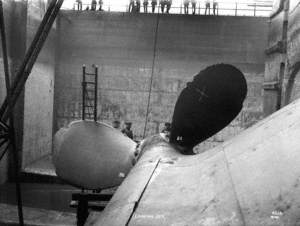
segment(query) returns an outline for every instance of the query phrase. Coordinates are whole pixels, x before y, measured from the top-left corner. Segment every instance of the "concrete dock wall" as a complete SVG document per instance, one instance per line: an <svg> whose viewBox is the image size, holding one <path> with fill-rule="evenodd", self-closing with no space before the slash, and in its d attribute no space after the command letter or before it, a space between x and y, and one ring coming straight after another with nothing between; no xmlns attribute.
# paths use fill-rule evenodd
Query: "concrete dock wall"
<svg viewBox="0 0 300 226"><path fill-rule="evenodd" d="M289 63L287 72L284 80L285 84L286 91L290 93L289 95L290 99L286 101L287 103L299 98L300 96L300 43L299 39L300 33L300 21L299 23L300 15L300 5L298 1L292 0L290 3L290 7L288 21L287 44L287 62Z"/></svg>
<svg viewBox="0 0 300 226"><path fill-rule="evenodd" d="M300 44L299 39L300 29L300 25L299 21L300 17L300 6L299 1L295 0L288 1L286 0L277 0L275 6L283 5L274 10L275 14L271 17L269 25L268 43L266 53L268 53L266 59L265 82L267 86L264 93L264 109L265 115L271 114L273 112L295 100L300 97L300 79L299 75L300 67ZM271 82L271 86L267 84Z"/></svg>
<svg viewBox="0 0 300 226"><path fill-rule="evenodd" d="M54 82L54 54L55 30L53 30L41 52L26 83L25 90L21 95L15 108L15 124L17 139L17 145L20 161L23 167L48 153L51 153L52 137L53 90ZM13 1L9 0L4 0L3 2L6 30L7 46L8 50L11 81L13 80L16 73L24 58L26 50L29 46L44 14L46 9L46 0ZM6 155L0 163L0 183L6 181L11 167L9 167L11 161L9 155ZM5 80L3 65L2 50L0 46L0 99L1 105L6 95Z"/></svg>
<svg viewBox="0 0 300 226"><path fill-rule="evenodd" d="M54 26L46 41L44 46L40 53L38 58L27 81L25 89L24 116L23 154L22 165L24 167L27 165L51 152L52 146L52 130L53 108L54 90L55 56L56 26ZM33 0L28 1L27 26L27 31L26 46L29 47L40 24L46 10L46 6L47 1L40 0L40 1Z"/></svg>
<svg viewBox="0 0 300 226"><path fill-rule="evenodd" d="M147 135L157 133L162 127L164 122L171 120L173 110L177 97L187 82L197 73L209 65L217 63L229 63L239 68L246 76L249 92L243 111L231 125L202 145L201 150L211 147L238 133L244 128L254 123L262 117L262 86L264 70L264 52L267 36L267 18L176 15L164 15L140 14L93 12L61 11L58 28L59 38L58 48L59 52L55 83L55 117L54 122L55 130L66 125L72 120L81 118L81 89L82 65L86 64L89 69L93 63L99 66L98 120L110 123L115 119L123 121L129 120L133 122L133 129L137 139L142 137L144 128L151 77L153 72L152 88L147 129Z"/></svg>

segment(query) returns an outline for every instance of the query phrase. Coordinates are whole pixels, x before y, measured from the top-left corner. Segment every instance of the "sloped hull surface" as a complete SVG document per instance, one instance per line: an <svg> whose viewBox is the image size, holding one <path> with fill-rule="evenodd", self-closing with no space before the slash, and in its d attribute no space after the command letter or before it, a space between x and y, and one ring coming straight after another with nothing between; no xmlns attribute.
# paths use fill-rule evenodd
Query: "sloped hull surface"
<svg viewBox="0 0 300 226"><path fill-rule="evenodd" d="M289 226L300 225L300 105L300 101L298 100L253 126L236 137L209 151L195 156L181 155L168 144L162 141L145 147L145 152L119 188L101 216L90 216L88 220L87 225L192 225L240 225L255 226L282 225Z"/></svg>

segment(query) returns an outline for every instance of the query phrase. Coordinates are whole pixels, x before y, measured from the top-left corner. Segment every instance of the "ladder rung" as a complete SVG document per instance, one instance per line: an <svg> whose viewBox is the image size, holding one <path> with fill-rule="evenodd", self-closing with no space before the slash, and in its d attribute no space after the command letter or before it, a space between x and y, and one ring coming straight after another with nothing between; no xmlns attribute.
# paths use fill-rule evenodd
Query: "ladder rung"
<svg viewBox="0 0 300 226"><path fill-rule="evenodd" d="M85 75L92 75L96 76L96 74L94 73L87 73L86 71Z"/></svg>
<svg viewBox="0 0 300 226"><path fill-rule="evenodd" d="M97 83L93 82L85 82L83 83L95 85Z"/></svg>

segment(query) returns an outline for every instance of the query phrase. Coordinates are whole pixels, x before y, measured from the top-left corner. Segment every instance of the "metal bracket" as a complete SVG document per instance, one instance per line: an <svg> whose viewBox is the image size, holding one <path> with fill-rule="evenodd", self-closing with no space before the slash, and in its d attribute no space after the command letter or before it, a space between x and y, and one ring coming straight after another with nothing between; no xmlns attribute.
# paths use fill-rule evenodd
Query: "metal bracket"
<svg viewBox="0 0 300 226"><path fill-rule="evenodd" d="M1 121L0 122L0 135L2 131L7 132L9 130L9 126L5 123Z"/></svg>
<svg viewBox="0 0 300 226"><path fill-rule="evenodd" d="M265 50L265 54L268 55L270 55L276 53L286 53L286 41L280 40L282 41L278 41L277 43L270 47Z"/></svg>
<svg viewBox="0 0 300 226"><path fill-rule="evenodd" d="M277 81L271 81L269 82L264 82L263 85L263 89L266 90L278 90L279 88L279 82Z"/></svg>

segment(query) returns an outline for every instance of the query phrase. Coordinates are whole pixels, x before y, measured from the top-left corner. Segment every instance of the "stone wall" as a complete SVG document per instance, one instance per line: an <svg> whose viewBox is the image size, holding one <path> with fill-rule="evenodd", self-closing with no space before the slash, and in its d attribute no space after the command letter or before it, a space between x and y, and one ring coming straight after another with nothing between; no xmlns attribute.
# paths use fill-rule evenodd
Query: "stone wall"
<svg viewBox="0 0 300 226"><path fill-rule="evenodd" d="M62 11L59 18L58 29L59 34L58 51L58 62L56 70L55 89L55 117L54 122L55 130L66 125L73 120L81 118L81 89L82 65L86 64L90 69L92 64L99 65L98 120L110 123L115 119L123 121L129 120L133 122L133 128L136 139L141 139L143 132L147 108L149 89L152 73L153 79L147 130L147 135L159 132L165 122L171 120L173 110L177 97L186 84L194 75L207 66L217 63L229 63L237 67L245 74L248 84L248 96L243 110L230 126L200 146L200 151L208 148L238 133L262 117L262 86L264 70L264 51L266 44L267 18L176 15L163 15L94 12L84 11Z"/></svg>

